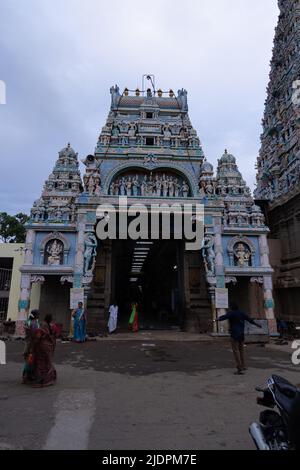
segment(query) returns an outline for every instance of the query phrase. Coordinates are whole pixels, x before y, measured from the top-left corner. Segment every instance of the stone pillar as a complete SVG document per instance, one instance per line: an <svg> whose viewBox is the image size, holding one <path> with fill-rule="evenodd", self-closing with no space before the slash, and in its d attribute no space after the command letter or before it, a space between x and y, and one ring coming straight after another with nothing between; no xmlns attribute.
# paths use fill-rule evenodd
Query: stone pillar
<svg viewBox="0 0 300 470"><path fill-rule="evenodd" d="M19 303L19 308L18 319L16 323L16 327L15 334L17 336L24 336L25 334L24 325L24 321L27 319L30 300L31 286L31 275L27 273L22 273L21 278L21 289Z"/></svg>
<svg viewBox="0 0 300 470"><path fill-rule="evenodd" d="M216 257L215 259L215 263L216 275L224 275L224 267L223 252L222 241L221 230L221 226L216 226L215 228L214 243L214 249Z"/></svg>
<svg viewBox="0 0 300 470"><path fill-rule="evenodd" d="M224 261L223 256L222 233L222 227L219 223L214 226L214 249L216 257L215 260L216 288L226 288L225 280ZM218 323L218 333L222 335L224 334L228 334L228 322L224 322ZM221 316L227 314L225 309L216 308L216 315L218 319Z"/></svg>
<svg viewBox="0 0 300 470"><path fill-rule="evenodd" d="M83 273L84 263L84 246L85 228L85 224L84 222L80 222L78 227L77 240L76 254L75 261L75 272L78 273Z"/></svg>
<svg viewBox="0 0 300 470"><path fill-rule="evenodd" d="M211 301L212 316L212 320L216 320L217 318L217 313L215 305L215 288L213 287L211 287L208 289ZM213 333L216 334L218 333L218 323L214 322L213 325Z"/></svg>
<svg viewBox="0 0 300 470"><path fill-rule="evenodd" d="M272 275L267 275L263 277L264 300L264 307L265 317L268 321L269 329L270 334L277 334L277 326L275 317L274 312L273 285L272 279ZM260 254L261 266L264 268L270 268L269 255L269 248L267 238L268 237L264 234L259 236L259 240Z"/></svg>
<svg viewBox="0 0 300 470"><path fill-rule="evenodd" d="M264 267L270 267L269 256L269 248L266 234L264 234L259 236L259 242L260 256L261 266Z"/></svg>
<svg viewBox="0 0 300 470"><path fill-rule="evenodd" d="M73 288L78 288L82 287L82 282L84 266L84 247L85 227L84 214L79 214L80 220L78 224L77 241L76 249L75 264L73 284Z"/></svg>
<svg viewBox="0 0 300 470"><path fill-rule="evenodd" d="M277 326L275 317L274 312L274 303L272 289L272 276L270 275L268 276L264 276L264 303L265 317L268 321L269 329L270 334L276 334L277 332Z"/></svg>
<svg viewBox="0 0 300 470"><path fill-rule="evenodd" d="M15 336L25 336L24 321L27 319L30 301L31 287L31 275L26 273L22 273L21 276L20 297L19 302L19 306L18 319L16 324ZM33 264L34 250L34 246L36 234L33 229L29 229L26 234L26 236L24 262L23 264L27 266Z"/></svg>

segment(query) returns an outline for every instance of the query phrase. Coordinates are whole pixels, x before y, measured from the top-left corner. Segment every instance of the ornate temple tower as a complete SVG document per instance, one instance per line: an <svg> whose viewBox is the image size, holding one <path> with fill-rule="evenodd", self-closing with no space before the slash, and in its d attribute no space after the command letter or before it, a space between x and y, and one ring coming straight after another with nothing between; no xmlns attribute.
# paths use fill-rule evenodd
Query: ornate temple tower
<svg viewBox="0 0 300 470"><path fill-rule="evenodd" d="M263 122L262 144L258 161L257 186L255 197L265 206L269 226L271 230L270 241L274 254L272 263L275 269L274 281L277 310L277 315L292 320L299 319L298 307L300 300L300 151L300 6L297 0L279 0L280 14L275 36L273 54Z"/></svg>
<svg viewBox="0 0 300 470"><path fill-rule="evenodd" d="M70 307L66 301L61 302L60 295L62 290L66 290L64 284L73 282L72 272L75 255L77 212L76 199L83 189L79 168L78 156L69 144L59 152L59 157L55 164L54 168L44 185L41 197L33 203L29 222L27 226L26 243L24 264L21 268L21 290L19 304L19 321L17 325L17 332L22 335L23 321L28 315L31 288L33 283L38 283L45 291L52 292L53 307L57 312ZM49 308L47 294L40 301L45 304L45 308ZM46 283L46 279L52 279Z"/></svg>
<svg viewBox="0 0 300 470"><path fill-rule="evenodd" d="M254 202L252 195L237 166L236 158L226 151L219 161L216 176L213 167L206 159L198 136L189 119L186 90L173 91L149 90L142 92L125 90L121 94L117 85L111 88L111 105L106 122L100 133L94 153L81 160L85 166L82 186L78 165L77 155L69 145L61 151L53 171L45 184L41 199L34 203L27 228L26 255L22 270L19 322L20 326L28 313L31 286L35 281L41 284L40 310L42 314L47 311L49 304L54 315L67 332L70 324L70 287L84 295L90 333L106 329L109 301L122 297L124 301L121 311L126 322L128 310L125 298L141 293L144 312L150 307L152 319L169 317L176 318L177 324L186 330L200 332L211 331L212 319L224 313L224 305L217 296L229 292L229 299L237 301L244 310L267 321L271 333L276 330L273 311L272 282L272 271L269 261L267 240L268 230L261 210ZM200 204L204 211L203 221L205 234L202 248L200 242L193 251L186 250L184 240L165 240L159 232L158 238L150 241L145 238L124 240L111 238L98 240L97 223L110 216L109 209L120 217L125 213L119 202L126 197L127 208L137 205L147 211L153 205L164 206L189 204L192 208ZM152 309L157 311L157 318L152 313ZM193 214L188 217L195 222ZM225 326L220 325L220 334Z"/></svg>

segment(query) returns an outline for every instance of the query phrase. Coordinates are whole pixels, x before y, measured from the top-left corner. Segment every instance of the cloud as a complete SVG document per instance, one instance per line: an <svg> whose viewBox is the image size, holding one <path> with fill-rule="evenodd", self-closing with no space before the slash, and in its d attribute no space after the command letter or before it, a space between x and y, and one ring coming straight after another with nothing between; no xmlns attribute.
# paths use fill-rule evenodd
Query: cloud
<svg viewBox="0 0 300 470"><path fill-rule="evenodd" d="M121 88L141 86L142 73L155 73L157 85L164 89L185 87L189 93L190 116L202 142L208 160L215 164L226 146L238 158L239 166L249 184L253 186L255 179L255 163L259 148L259 139L274 31L278 12L273 0L250 2L246 0L185 0L154 0L150 3L135 0L107 2L103 0L1 0L1 26L0 53L2 66L0 79L6 82L7 104L0 106L1 208L10 212L29 211L33 201L39 196L44 182L51 171L57 157L57 153L69 140L81 157L93 151L101 128L104 124L110 103L109 87L116 82Z"/></svg>

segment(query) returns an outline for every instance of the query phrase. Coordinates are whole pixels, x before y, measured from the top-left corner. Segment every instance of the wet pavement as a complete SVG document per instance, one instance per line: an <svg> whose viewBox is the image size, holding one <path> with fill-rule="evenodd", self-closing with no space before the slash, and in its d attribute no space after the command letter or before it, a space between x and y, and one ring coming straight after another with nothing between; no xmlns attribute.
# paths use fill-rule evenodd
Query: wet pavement
<svg viewBox="0 0 300 470"><path fill-rule="evenodd" d="M119 337L105 338L79 345L70 342L62 343L58 342L54 360L58 374L57 386L42 389L33 389L20 383L23 343L15 341L7 342L7 365L0 367L0 448L41 449L198 449L254 449L248 433L249 422L257 419L261 410L256 404L255 386L263 386L267 378L273 373L281 375L296 384L300 383L300 366L294 366L291 361L292 349L271 345L247 345L246 352L249 368L244 376L234 376L233 360L228 340L202 337L181 341L155 334L140 335L133 340Z"/></svg>

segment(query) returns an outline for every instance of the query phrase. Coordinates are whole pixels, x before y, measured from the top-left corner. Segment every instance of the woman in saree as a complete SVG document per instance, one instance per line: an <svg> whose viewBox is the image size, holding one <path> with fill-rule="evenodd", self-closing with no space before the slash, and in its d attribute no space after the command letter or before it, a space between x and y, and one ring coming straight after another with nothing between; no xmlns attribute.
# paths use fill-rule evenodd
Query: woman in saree
<svg viewBox="0 0 300 470"><path fill-rule="evenodd" d="M55 331L52 324L52 315L46 315L45 320L41 322L39 327L34 334L33 343L33 371L34 381L31 385L36 388L49 386L55 384L57 378L57 374L52 362L53 357L56 344L56 340Z"/></svg>
<svg viewBox="0 0 300 470"><path fill-rule="evenodd" d="M80 302L78 304L78 308L73 310L72 314L74 319L74 331L73 340L78 343L82 343L85 342L86 338L86 317L85 312L83 308L83 304L84 303Z"/></svg>
<svg viewBox="0 0 300 470"><path fill-rule="evenodd" d="M26 319L24 327L25 329L25 345L23 354L25 363L24 363L22 383L26 384L34 382L33 358L33 343L34 337L36 332L39 327L39 310L32 310L29 315L27 321Z"/></svg>
<svg viewBox="0 0 300 470"><path fill-rule="evenodd" d="M132 308L128 326L129 330L134 331L132 332L137 332L139 328L138 327L138 304L135 302L133 302L131 306L131 308Z"/></svg>

